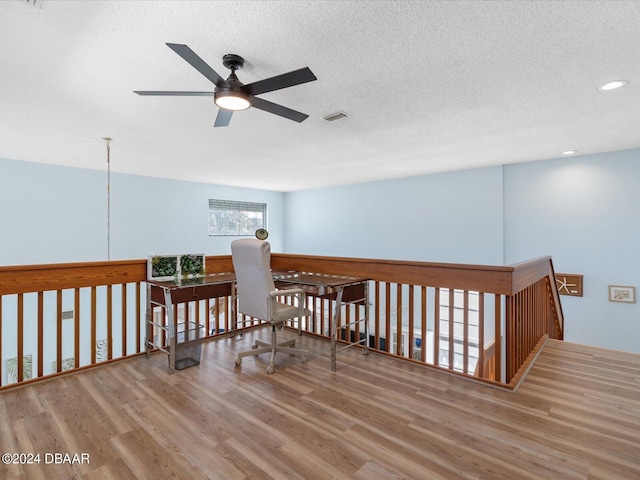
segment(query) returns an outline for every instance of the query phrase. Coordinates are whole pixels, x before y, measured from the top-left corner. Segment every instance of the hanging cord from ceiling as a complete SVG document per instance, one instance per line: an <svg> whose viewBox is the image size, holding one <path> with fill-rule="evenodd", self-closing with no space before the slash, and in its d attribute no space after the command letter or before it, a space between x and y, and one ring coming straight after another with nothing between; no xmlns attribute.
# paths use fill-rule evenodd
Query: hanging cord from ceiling
<svg viewBox="0 0 640 480"><path fill-rule="evenodd" d="M107 144L107 260L110 260L110 212L111 208L110 203L110 179L111 175L110 162L110 143L112 139L109 137L103 137Z"/></svg>

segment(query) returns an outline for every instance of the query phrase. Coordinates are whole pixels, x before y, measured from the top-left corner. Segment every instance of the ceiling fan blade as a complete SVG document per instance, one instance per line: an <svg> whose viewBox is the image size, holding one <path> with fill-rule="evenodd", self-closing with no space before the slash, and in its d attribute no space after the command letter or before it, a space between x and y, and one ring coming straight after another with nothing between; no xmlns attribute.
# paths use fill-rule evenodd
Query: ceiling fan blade
<svg viewBox="0 0 640 480"><path fill-rule="evenodd" d="M233 113L233 111L220 108L217 115L215 122L214 127L221 127L228 126Z"/></svg>
<svg viewBox="0 0 640 480"><path fill-rule="evenodd" d="M229 87L228 83L194 52L186 45L167 43L167 45L203 75L218 87Z"/></svg>
<svg viewBox="0 0 640 480"><path fill-rule="evenodd" d="M308 115L288 108L260 98L252 97L251 102L252 107L295 121L300 123L306 119Z"/></svg>
<svg viewBox="0 0 640 480"><path fill-rule="evenodd" d="M256 95L289 87L316 80L317 78L308 67L306 67L301 69L269 78L257 81L243 86L242 90L252 95Z"/></svg>
<svg viewBox="0 0 640 480"><path fill-rule="evenodd" d="M214 92L207 92L185 91L134 91L135 94L142 95L169 96L214 96Z"/></svg>

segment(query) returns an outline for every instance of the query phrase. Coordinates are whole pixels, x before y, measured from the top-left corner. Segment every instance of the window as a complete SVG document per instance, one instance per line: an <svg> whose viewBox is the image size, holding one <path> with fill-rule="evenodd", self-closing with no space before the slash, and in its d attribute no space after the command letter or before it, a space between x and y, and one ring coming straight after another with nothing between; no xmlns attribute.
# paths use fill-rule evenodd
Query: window
<svg viewBox="0 0 640 480"><path fill-rule="evenodd" d="M260 203L210 199L209 202L209 236L216 236L232 235L239 236L249 236L254 235L256 230L261 228L266 229L266 204Z"/></svg>

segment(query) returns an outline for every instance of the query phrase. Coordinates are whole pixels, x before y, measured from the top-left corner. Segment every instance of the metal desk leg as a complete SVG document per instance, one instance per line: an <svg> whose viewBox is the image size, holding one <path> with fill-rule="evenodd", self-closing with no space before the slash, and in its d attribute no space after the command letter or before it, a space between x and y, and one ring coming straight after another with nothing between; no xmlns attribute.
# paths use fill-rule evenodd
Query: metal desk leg
<svg viewBox="0 0 640 480"><path fill-rule="evenodd" d="M168 328L169 352L168 359L169 357L169 363L168 372L172 375L175 371L175 356L176 342L175 319L175 314L172 301L171 300L171 295L169 291L165 289L165 303L167 315Z"/></svg>
<svg viewBox="0 0 640 480"><path fill-rule="evenodd" d="M152 319L151 296L151 285L147 283L146 288L146 309L145 342L145 346L146 358L149 359L151 350L151 344L150 344L153 333Z"/></svg>
<svg viewBox="0 0 640 480"><path fill-rule="evenodd" d="M341 308L344 287L338 287L333 320L331 330L331 371L336 371L336 360L337 338L337 326L340 320Z"/></svg>
<svg viewBox="0 0 640 480"><path fill-rule="evenodd" d="M367 280L364 284L364 300L365 306L364 304L365 310L364 314L365 330L365 338L363 354L368 356L369 352L369 338L370 340L369 333L369 297L368 292L369 288L369 283Z"/></svg>

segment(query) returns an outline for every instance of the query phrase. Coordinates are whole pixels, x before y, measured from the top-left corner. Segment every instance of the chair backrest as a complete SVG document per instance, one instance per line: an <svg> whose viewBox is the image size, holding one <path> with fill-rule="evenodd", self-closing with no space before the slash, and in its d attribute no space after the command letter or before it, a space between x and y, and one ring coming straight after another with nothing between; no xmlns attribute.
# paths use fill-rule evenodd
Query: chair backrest
<svg viewBox="0 0 640 480"><path fill-rule="evenodd" d="M270 306L269 293L275 289L270 266L270 244L264 240L250 239L239 239L232 242L231 247L233 264L236 277L238 298L238 309L240 313L258 318L266 321L270 321Z"/></svg>

